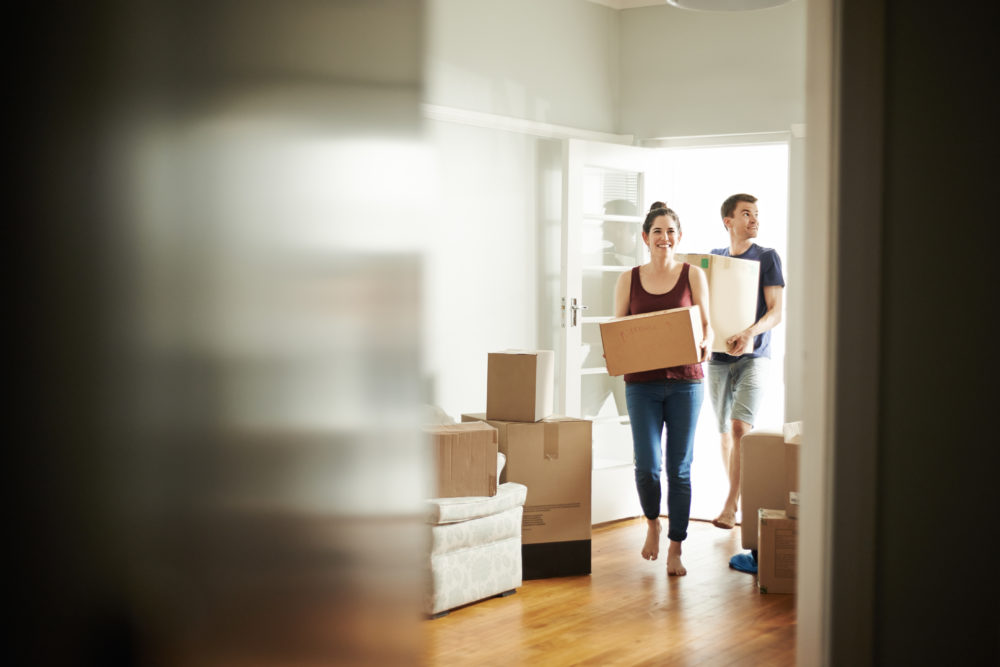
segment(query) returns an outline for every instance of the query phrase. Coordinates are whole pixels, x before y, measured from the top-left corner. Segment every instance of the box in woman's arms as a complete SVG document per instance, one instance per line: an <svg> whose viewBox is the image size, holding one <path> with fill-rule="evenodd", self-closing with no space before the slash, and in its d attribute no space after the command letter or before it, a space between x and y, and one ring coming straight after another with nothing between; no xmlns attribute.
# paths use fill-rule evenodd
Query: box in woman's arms
<svg viewBox="0 0 1000 667"><path fill-rule="evenodd" d="M684 307L616 318L600 324L605 359L609 375L613 376L690 364L699 363L703 333L699 306Z"/></svg>

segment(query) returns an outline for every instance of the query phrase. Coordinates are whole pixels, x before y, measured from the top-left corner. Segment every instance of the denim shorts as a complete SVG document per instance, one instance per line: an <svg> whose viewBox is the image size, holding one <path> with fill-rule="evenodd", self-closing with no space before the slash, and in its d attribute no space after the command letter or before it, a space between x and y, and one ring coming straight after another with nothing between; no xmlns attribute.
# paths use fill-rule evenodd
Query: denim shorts
<svg viewBox="0 0 1000 667"><path fill-rule="evenodd" d="M765 357L745 357L731 363L712 361L708 363L708 385L710 399L716 416L719 433L728 433L731 429L731 420L736 419L743 421L753 426L765 389L770 367L770 359Z"/></svg>

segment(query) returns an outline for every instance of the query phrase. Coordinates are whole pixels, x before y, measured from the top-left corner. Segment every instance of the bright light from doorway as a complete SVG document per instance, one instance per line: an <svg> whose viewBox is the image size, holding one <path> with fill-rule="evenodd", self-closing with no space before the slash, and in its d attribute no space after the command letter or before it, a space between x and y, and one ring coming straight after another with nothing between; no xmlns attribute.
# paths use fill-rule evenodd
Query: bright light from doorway
<svg viewBox="0 0 1000 667"><path fill-rule="evenodd" d="M728 237L721 220L721 204L730 194L747 193L757 197L760 220L759 245L776 249L781 258L786 286L795 282L788 274L787 248L789 181L789 147L787 143L670 148L666 183L654 185L653 198L666 201L680 216L683 234L680 250L684 252L706 253L728 245ZM709 519L717 516L729 487L722 461L714 413L707 392L696 432L695 456L692 468L692 518ZM784 322L772 331L772 361L769 387L756 428L781 428L784 421L784 370L785 326Z"/></svg>

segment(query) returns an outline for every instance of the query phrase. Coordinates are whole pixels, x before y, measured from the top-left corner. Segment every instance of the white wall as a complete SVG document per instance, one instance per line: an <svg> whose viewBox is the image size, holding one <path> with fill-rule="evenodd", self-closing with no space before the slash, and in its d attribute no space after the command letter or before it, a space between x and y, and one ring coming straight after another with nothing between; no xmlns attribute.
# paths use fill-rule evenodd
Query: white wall
<svg viewBox="0 0 1000 667"><path fill-rule="evenodd" d="M428 120L424 126L437 163L435 192L425 236L424 366L434 392L427 398L457 420L461 413L485 411L487 353L506 348L555 348L553 324L557 321L561 200L561 146L558 140L532 134L441 120ZM515 0L430 0L424 101L430 105L610 133L616 125L617 96L616 92L618 11L580 0Z"/></svg>
<svg viewBox="0 0 1000 667"><path fill-rule="evenodd" d="M544 298L538 258L543 244L538 235L542 227L535 201L560 195L539 185L536 166L549 140L452 123L429 122L428 135L437 152L440 194L432 211L433 234L426 252L425 277L425 368L434 383L434 402L457 420L461 413L485 411L487 352L511 348L539 348L538 313Z"/></svg>
<svg viewBox="0 0 1000 667"><path fill-rule="evenodd" d="M435 104L605 132L614 132L618 119L618 11L580 0L428 0L428 40L426 50L426 101Z"/></svg>
<svg viewBox="0 0 1000 667"><path fill-rule="evenodd" d="M737 13L688 11L664 5L621 11L621 65L620 96L621 120L618 132L632 133L641 138L779 131L787 131L791 124L805 122L805 0L798 0L780 8Z"/></svg>

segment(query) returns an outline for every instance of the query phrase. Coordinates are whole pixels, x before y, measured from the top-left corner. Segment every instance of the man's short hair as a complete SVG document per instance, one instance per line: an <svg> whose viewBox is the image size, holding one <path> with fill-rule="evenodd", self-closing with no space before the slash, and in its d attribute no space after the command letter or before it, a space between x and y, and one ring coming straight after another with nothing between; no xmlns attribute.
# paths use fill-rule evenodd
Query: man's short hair
<svg viewBox="0 0 1000 667"><path fill-rule="evenodd" d="M733 217L736 207L739 202L753 203L757 203L757 198L751 195L743 193L740 193L729 196L723 203L721 209L722 219Z"/></svg>

